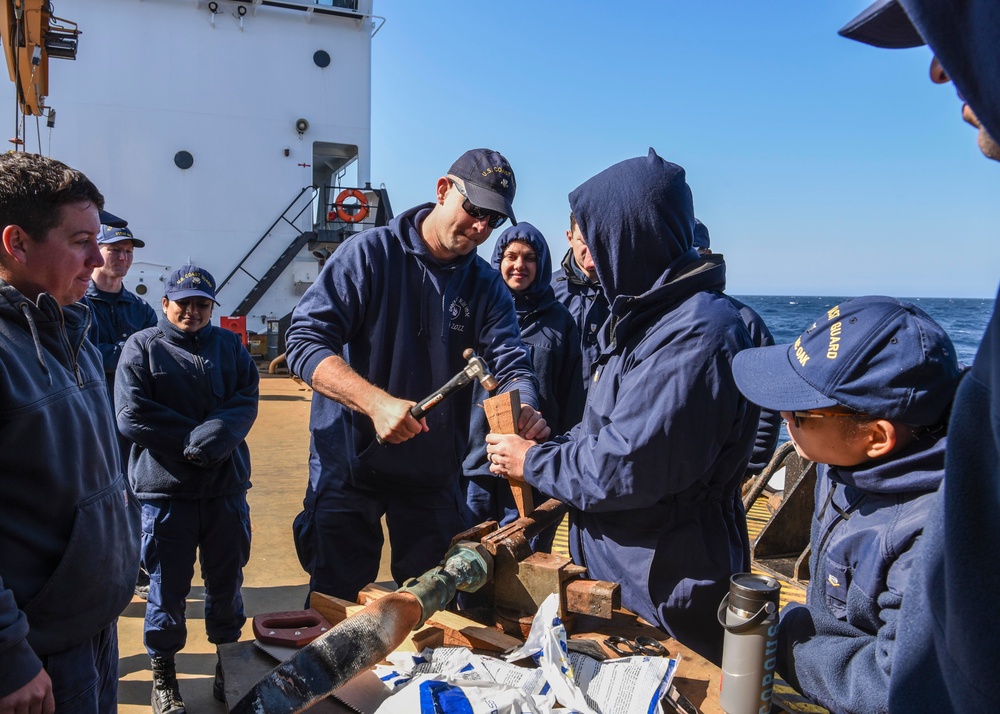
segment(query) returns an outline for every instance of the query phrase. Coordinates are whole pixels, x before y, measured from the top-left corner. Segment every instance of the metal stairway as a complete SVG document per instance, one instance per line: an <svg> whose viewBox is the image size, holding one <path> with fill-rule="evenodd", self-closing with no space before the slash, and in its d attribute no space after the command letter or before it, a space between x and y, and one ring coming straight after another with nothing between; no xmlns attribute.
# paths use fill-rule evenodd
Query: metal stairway
<svg viewBox="0 0 1000 714"><path fill-rule="evenodd" d="M234 317L246 316L298 254L310 241L316 240L318 234L314 231L301 232L285 249L268 269L258 278L245 269L244 266L257 249L282 220L295 228L295 222L303 213L311 208L319 190L318 186L312 185L303 188L279 217L254 244L233 270L220 284L218 289L220 292L240 270L254 280L254 284L246 295L230 315Z"/></svg>

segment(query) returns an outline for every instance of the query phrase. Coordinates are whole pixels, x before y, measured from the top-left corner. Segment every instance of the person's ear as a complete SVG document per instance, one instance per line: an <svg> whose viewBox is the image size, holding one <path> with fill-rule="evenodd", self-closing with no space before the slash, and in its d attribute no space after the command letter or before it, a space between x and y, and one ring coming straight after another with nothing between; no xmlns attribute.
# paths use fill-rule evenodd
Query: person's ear
<svg viewBox="0 0 1000 714"><path fill-rule="evenodd" d="M451 187L451 183L447 177L442 177L438 179L436 187L436 198L438 204L443 204Z"/></svg>
<svg viewBox="0 0 1000 714"><path fill-rule="evenodd" d="M866 439L866 454L871 459L877 459L886 456L894 450L899 440L900 435L891 421L879 419L871 423L867 430Z"/></svg>
<svg viewBox="0 0 1000 714"><path fill-rule="evenodd" d="M3 229L2 236L2 244L4 252L9 255L20 264L25 264L27 260L27 244L30 240L29 236L25 233L23 229L16 225L8 225Z"/></svg>
<svg viewBox="0 0 1000 714"><path fill-rule="evenodd" d="M933 83L938 84L945 84L951 80L936 57L933 57L930 69L930 78Z"/></svg>

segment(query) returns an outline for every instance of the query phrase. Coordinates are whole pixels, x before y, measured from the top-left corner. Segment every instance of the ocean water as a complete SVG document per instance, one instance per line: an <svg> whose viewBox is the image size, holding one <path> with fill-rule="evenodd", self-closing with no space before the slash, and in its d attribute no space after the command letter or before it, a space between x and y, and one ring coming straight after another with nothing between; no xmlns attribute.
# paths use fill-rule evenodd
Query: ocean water
<svg viewBox="0 0 1000 714"><path fill-rule="evenodd" d="M955 345L959 360L967 365L972 363L990 318L994 303L993 299L927 298L900 298L918 306L926 312L946 330ZM791 296L735 296L741 301L751 307L761 315L775 339L776 344L791 343L808 327L827 310L843 301L845 297Z"/></svg>
<svg viewBox="0 0 1000 714"><path fill-rule="evenodd" d="M994 299L926 298L900 298L918 305L945 329L955 345L959 361L971 366L990 318L994 304ZM792 296L734 296L758 312L765 321L777 344L791 343L827 310L843 301L844 297ZM779 433L779 444L787 442L789 437L784 424ZM772 483L779 491L783 483L783 477Z"/></svg>

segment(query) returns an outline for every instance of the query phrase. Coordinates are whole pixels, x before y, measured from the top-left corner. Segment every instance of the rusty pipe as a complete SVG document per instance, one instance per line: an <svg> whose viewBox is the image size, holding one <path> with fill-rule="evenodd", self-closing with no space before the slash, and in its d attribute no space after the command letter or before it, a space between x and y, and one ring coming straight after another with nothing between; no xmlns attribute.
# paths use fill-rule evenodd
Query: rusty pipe
<svg viewBox="0 0 1000 714"><path fill-rule="evenodd" d="M274 669L262 679L230 710L231 714L297 714L362 672L381 661L404 641L409 632L420 627L433 612L444 607L455 595L456 589L474 592L492 577L492 559L480 544L460 543L451 548L442 564L411 580L397 591L375 601L335 626Z"/></svg>

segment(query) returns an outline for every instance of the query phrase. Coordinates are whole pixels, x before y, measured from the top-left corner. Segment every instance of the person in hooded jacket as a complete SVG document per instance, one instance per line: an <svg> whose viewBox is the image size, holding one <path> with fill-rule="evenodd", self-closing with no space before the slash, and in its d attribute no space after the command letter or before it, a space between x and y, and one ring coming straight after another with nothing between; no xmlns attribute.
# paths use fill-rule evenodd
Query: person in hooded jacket
<svg viewBox="0 0 1000 714"><path fill-rule="evenodd" d="M523 480L571 506L570 550L574 561L588 568L589 577L621 583L623 605L714 662L721 662L723 631L715 615L733 574L748 569L734 502L754 441L760 411L739 393L731 372L732 357L753 344L739 312L720 290L724 279L722 266L700 259L692 244L694 217L692 197L682 168L659 157L651 148L648 156L624 161L594 176L570 194L569 200L612 310L581 423L565 434L537 446L514 435L487 434L491 472Z"/></svg>
<svg viewBox="0 0 1000 714"><path fill-rule="evenodd" d="M152 706L155 714L185 711L177 682L175 656L186 643L185 601L191 587L196 559L200 562L205 584L205 624L209 642L217 645L238 641L245 621L242 593L243 569L249 559L251 536L247 491L250 487L251 466L249 448L245 440L258 414L259 370L236 334L211 324L216 282L209 272L190 264L175 271L167 281L159 325L134 333L124 344L116 373L115 398L118 428L132 443L128 475L142 506L142 563L150 578L143 639L153 666ZM213 693L221 702L225 699L221 664L217 662Z"/></svg>
<svg viewBox="0 0 1000 714"><path fill-rule="evenodd" d="M86 338L91 310L81 303L91 271L103 263L97 242L103 196L85 175L59 162L34 154L14 152L0 155L0 450L4 456L0 481L0 712L65 712L99 714L115 711L118 691L118 617L130 601L139 565L139 507L123 476L112 411L99 352Z"/></svg>
<svg viewBox="0 0 1000 714"><path fill-rule="evenodd" d="M909 573L925 542L920 533L939 498L938 488L944 476L947 421L961 373L952 340L936 322L916 306L887 297L871 296L848 300L828 310L792 344L752 349L738 354L732 367L739 387L753 402L782 414L800 457L820 463L810 541L810 576L806 605L791 604L782 611L778 630L777 673L809 699L834 712L888 712L889 681L896 651L901 606L907 595Z"/></svg>
<svg viewBox="0 0 1000 714"><path fill-rule="evenodd" d="M531 224L523 221L506 229L496 241L491 263L500 274L512 295L522 338L528 349L538 381L541 410L554 434L561 434L576 425L582 416L584 392L579 376L582 358L579 336L575 322L568 309L556 300L550 281L552 271L550 253L544 236ZM508 481L490 473L486 452L485 434L489 432L489 424L483 409L473 405L468 449L464 463L465 528L471 527L492 518L504 526L519 516ZM550 552L557 525L538 535L531 545L535 551ZM473 393L473 404L478 406L489 396L478 382ZM544 496L536 491L533 495L537 504Z"/></svg>
<svg viewBox="0 0 1000 714"><path fill-rule="evenodd" d="M507 217L514 223L512 204L517 185L508 161L496 151L476 148L463 154L437 182L435 201L407 210L385 226L361 232L346 239L295 308L286 341L288 367L315 390L311 410L310 474L303 509L293 524L297 554L310 579L310 590L350 600L377 576L383 540L381 517L385 516L391 544L391 572L397 583L422 574L439 562L462 523L461 466L466 451L472 402L465 391L442 401L418 421L409 412L416 402L432 394L468 365L463 350L474 349L492 369L501 393L518 387L523 405L519 432L528 438L547 438L549 429L538 411L537 385L528 353L521 341L513 301L501 277L474 252Z"/></svg>
<svg viewBox="0 0 1000 714"><path fill-rule="evenodd" d="M761 473L768 465L775 451L778 441L782 419L777 412L762 408L753 450L745 473L742 479L743 483ZM739 311L750 333L754 347L773 346L775 341L762 317L752 308L733 297L727 295L728 299ZM723 255L711 251L711 239L707 227L701 220L696 218L693 239L693 244L703 259L725 266ZM735 495L734 509L741 524L741 531L747 531L746 512L740 488ZM750 546L749 533L743 547L746 561L750 561ZM720 289L725 289L724 283Z"/></svg>
<svg viewBox="0 0 1000 714"><path fill-rule="evenodd" d="M601 288L592 258L578 226L575 216L570 213L570 229L565 232L570 246L561 263L560 269L554 273L551 282L557 300L567 307L575 318L583 355L581 368L585 396L593 376L593 368L600 353L598 336L609 315L610 309L607 298Z"/></svg>
<svg viewBox="0 0 1000 714"><path fill-rule="evenodd" d="M971 371L958 388L950 422L942 497L929 516L924 532L925 545L914 565L902 609L890 685L889 707L895 711L992 711L1000 699L1000 652L996 645L996 628L989 625L1000 587L1000 495L1000 443L995 426L1000 422L1000 295ZM978 131L978 147L986 157L1000 162L1000 5L993 0L878 0L839 31L843 36L880 47L903 48L928 44L934 55L930 73L933 83L953 82L962 103L961 116Z"/></svg>

